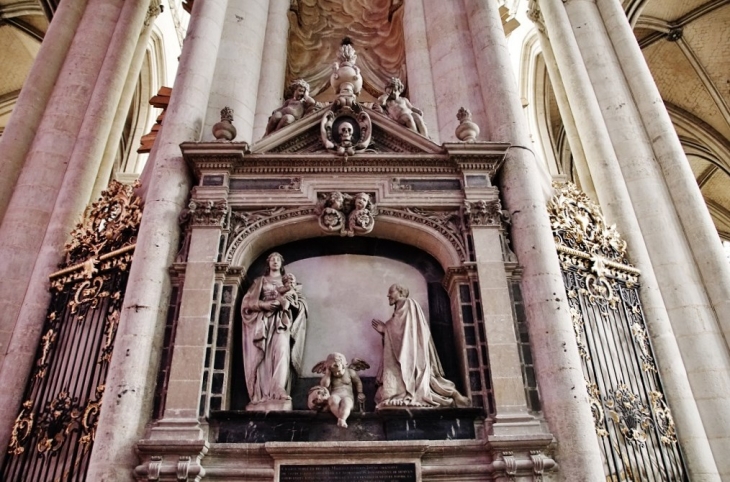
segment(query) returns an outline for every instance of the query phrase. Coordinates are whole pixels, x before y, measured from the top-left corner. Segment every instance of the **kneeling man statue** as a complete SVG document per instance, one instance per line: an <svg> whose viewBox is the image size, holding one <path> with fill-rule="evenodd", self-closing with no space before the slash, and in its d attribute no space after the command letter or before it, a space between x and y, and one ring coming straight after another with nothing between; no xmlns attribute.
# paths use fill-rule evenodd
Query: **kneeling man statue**
<svg viewBox="0 0 730 482"><path fill-rule="evenodd" d="M388 294L389 305L394 306L394 313L388 321L372 320L372 327L383 335L383 357L378 378L379 387L375 397L377 408L418 407L470 407L470 400L459 393L452 382L444 378L443 370L433 343L428 323L420 306L415 300L408 298L409 292L406 287L396 284L390 287Z"/></svg>

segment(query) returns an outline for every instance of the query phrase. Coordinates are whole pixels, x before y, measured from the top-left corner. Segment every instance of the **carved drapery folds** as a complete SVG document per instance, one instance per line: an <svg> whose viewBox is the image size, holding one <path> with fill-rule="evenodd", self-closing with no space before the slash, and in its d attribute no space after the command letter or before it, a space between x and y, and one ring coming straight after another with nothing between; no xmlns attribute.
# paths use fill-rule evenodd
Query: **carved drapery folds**
<svg viewBox="0 0 730 482"><path fill-rule="evenodd" d="M332 70L331 63L340 48L341 39L349 36L359 52L358 60L364 80L364 88L375 97L382 93L389 78L395 76L406 81L405 46L403 27L403 0L373 2L364 0L354 0L346 2L331 0L297 0L292 2L289 15L289 33L286 81L301 78L307 79L312 86L312 95L316 96L328 87Z"/></svg>
<svg viewBox="0 0 730 482"><path fill-rule="evenodd" d="M649 340L638 292L639 271L628 264L625 243L613 227L606 224L598 206L573 185L556 185L556 193L548 206L552 227L559 256L578 349L581 356L596 431L603 453L608 479L623 474L649 474L662 480L683 480L685 469L677 445L674 424L671 413L663 400L662 390Z"/></svg>
<svg viewBox="0 0 730 482"><path fill-rule="evenodd" d="M50 480L53 471L71 480L78 476L82 478L94 440L104 392L106 374L112 355L129 268L131 263L135 239L141 218L140 201L133 193L133 187L113 181L100 200L93 204L85 220L78 224L66 249L67 262L61 270L51 275L50 286L52 297L29 383L24 394L24 401L16 419L0 477L4 480L19 480L20 474L30 473L39 480Z"/></svg>

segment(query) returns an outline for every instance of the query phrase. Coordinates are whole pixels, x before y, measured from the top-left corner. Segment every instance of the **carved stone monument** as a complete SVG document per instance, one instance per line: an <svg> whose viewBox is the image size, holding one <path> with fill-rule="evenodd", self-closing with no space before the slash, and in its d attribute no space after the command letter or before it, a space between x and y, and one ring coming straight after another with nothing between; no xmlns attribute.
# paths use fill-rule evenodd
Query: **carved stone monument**
<svg viewBox="0 0 730 482"><path fill-rule="evenodd" d="M286 273L283 264L283 257L277 253L272 253L267 259L268 266L265 275L256 279L244 297L241 306L243 325L243 358L246 383L250 401L246 409L255 411L292 410L291 391L291 384L294 373L301 373L301 368L307 319L307 304L293 275Z"/></svg>
<svg viewBox="0 0 730 482"><path fill-rule="evenodd" d="M445 407L470 407L470 400L458 392L452 382L444 378L443 370L434 346L428 323L422 310L418 303L408 297L409 293L406 287L396 284L388 290L389 305L394 306L394 312L391 318L385 322L375 319L371 322L374 329L383 335L383 356L378 381L380 385L376 394L377 408L420 407L424 408Z"/></svg>

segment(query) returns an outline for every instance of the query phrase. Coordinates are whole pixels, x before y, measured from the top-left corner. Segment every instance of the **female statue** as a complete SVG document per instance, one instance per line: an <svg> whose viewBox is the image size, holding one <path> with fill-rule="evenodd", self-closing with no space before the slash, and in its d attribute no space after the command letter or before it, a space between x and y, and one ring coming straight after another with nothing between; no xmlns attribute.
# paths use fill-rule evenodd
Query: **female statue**
<svg viewBox="0 0 730 482"><path fill-rule="evenodd" d="M301 292L301 285L296 283L294 276L286 273L283 267L283 257L278 253L273 253L267 257L267 269L265 275L256 279L242 300L243 340L244 368L247 388L250 400L247 410L292 410L290 393L293 368L296 373L301 373L306 328L307 306Z"/></svg>

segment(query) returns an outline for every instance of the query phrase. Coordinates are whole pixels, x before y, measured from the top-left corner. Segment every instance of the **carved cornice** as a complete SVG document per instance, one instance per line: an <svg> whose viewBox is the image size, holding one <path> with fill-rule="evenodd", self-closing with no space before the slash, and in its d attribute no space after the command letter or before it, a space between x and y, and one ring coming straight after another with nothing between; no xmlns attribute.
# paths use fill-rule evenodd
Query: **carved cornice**
<svg viewBox="0 0 730 482"><path fill-rule="evenodd" d="M453 283L463 280L467 280L471 277L477 277L476 264L474 263L464 263L463 265L454 267L448 267L442 281L442 286L450 293Z"/></svg>
<svg viewBox="0 0 730 482"><path fill-rule="evenodd" d="M316 206L305 206L307 207L291 208L278 207L252 211L234 211L231 216L231 221L229 238L229 242L226 248L224 261L228 263L232 262L234 254L245 238L261 228L289 219L296 218L302 218L316 215Z"/></svg>

